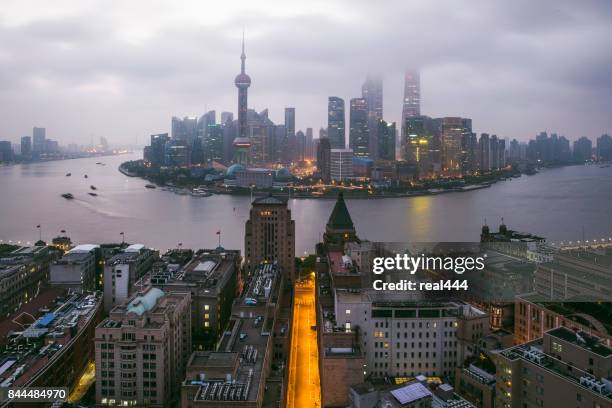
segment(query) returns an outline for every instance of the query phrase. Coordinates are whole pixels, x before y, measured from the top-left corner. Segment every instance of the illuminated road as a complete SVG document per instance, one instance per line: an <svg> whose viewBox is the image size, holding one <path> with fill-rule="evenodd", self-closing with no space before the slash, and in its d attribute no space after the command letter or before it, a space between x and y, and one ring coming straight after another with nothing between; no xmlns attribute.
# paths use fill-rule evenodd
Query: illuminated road
<svg viewBox="0 0 612 408"><path fill-rule="evenodd" d="M314 289L314 278L306 282L295 284L294 311L292 325L292 337L289 368L289 375L287 403L287 408L305 408L320 407L320 384L318 360L318 350L316 332L310 328L316 324L316 318L314 302L315 298Z"/></svg>
<svg viewBox="0 0 612 408"><path fill-rule="evenodd" d="M91 385L95 382L95 365L93 362L89 362L85 370L79 379L77 386L73 389L68 398L68 403L76 403L80 401L86 393Z"/></svg>

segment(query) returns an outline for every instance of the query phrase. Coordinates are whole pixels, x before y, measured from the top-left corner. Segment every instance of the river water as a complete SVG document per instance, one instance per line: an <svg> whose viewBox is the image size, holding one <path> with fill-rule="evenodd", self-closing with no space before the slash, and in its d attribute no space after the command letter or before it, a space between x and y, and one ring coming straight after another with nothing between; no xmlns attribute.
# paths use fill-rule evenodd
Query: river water
<svg viewBox="0 0 612 408"><path fill-rule="evenodd" d="M126 241L142 243L161 250L175 247L180 243L189 248L213 248L217 246L217 231L221 229L221 243L225 248L244 249L244 225L249 213L250 196L215 195L204 199L178 195L167 191L146 189L144 180L126 177L116 169L121 162L141 158L140 152L130 155L70 160L0 167L0 240L26 243L37 241L39 232L36 227L40 223L43 239L49 240L64 229L75 243L117 242L121 240L120 232L124 232ZM490 188L467 192L408 198L346 200L360 238L378 241L477 241L484 219L495 231L502 217L510 228L542 235L552 242L568 240L609 238L612 234L612 169L595 166L573 166L543 170L539 174L497 183ZM313 252L315 243L320 239L335 201L326 199L294 199L289 202L296 225L296 255ZM88 196L91 184L97 186L98 197ZM76 198L69 201L60 196L68 191ZM99 160L107 165L95 165Z"/></svg>

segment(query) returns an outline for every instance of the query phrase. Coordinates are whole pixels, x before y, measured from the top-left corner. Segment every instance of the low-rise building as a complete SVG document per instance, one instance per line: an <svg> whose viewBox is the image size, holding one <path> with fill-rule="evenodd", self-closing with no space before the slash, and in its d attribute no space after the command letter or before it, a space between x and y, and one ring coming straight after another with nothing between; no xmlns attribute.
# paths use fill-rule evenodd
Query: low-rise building
<svg viewBox="0 0 612 408"><path fill-rule="evenodd" d="M60 254L46 246L35 246L33 247L20 247L1 257L0 260L0 316L8 317L12 313L18 310L23 304L27 303L37 296L41 286L47 283L49 276L49 264Z"/></svg>
<svg viewBox="0 0 612 408"><path fill-rule="evenodd" d="M96 256L95 252L99 245L78 245L66 253L60 258L52 263L50 267L50 276L49 281L51 285L58 286L80 290L91 291L96 289Z"/></svg>
<svg viewBox="0 0 612 408"><path fill-rule="evenodd" d="M33 321L19 318L13 320L22 327L22 331L11 333L0 354L0 375L2 387L66 387L72 390L76 385L82 373L94 357L94 329L102 317L102 300L100 294L90 293L79 293L64 297L57 298L49 310ZM2 407L12 405L7 401L0 401ZM27 316L32 317L28 312L22 312ZM57 291L60 289L54 288L48 290Z"/></svg>

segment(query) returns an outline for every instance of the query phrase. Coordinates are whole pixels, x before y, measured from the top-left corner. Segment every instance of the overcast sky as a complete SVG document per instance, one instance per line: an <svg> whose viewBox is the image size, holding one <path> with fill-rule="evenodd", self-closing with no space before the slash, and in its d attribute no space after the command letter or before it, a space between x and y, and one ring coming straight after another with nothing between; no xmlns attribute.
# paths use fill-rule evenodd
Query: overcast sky
<svg viewBox="0 0 612 408"><path fill-rule="evenodd" d="M263 1L56 0L52 1L0 0L0 139L16 140L31 133L32 126L47 127L47 137L64 142L88 143L104 135L112 143L145 143L149 134L169 131L171 117L200 115L208 110L236 112L237 94L233 81L240 68L240 40L243 26L247 36L247 72L253 80L249 92L249 107L259 111L269 107L271 120L282 123L284 106L295 106L297 128L326 126L327 96L334 95L347 99L359 96L367 72L378 72L384 79L384 117L391 122L400 120L404 71L408 66L421 68L422 114L472 117L474 130L525 140L542 130L555 131L572 139L585 135L593 138L612 130L612 1L541 1L513 0L503 1L339 1L335 0Z"/></svg>

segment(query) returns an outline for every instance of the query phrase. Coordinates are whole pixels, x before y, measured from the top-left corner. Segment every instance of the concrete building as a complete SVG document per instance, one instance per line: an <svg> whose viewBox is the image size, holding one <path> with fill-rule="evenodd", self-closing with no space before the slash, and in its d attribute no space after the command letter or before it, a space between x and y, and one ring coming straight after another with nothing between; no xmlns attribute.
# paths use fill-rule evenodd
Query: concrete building
<svg viewBox="0 0 612 408"><path fill-rule="evenodd" d="M70 250L59 259L52 263L50 267L49 283L54 286L58 286L80 290L88 291L92 291L96 289L96 249L100 247L97 245L79 245Z"/></svg>
<svg viewBox="0 0 612 408"><path fill-rule="evenodd" d="M612 373L612 349L602 344L600 339L581 332L576 332L563 326L546 332L541 339L507 349L500 353L497 358L496 391L496 407L510 408L537 407L561 407L567 406L589 408L600 408L612 406L612 384L610 380Z"/></svg>
<svg viewBox="0 0 612 408"><path fill-rule="evenodd" d="M282 299L285 275L278 267L276 263L259 264L253 270L253 277L243 296L234 303L230 319L224 333L215 351L195 351L188 361L186 378L181 387L181 407L185 408L212 407L239 407L258 408L262 406L266 389L266 382L270 373L273 354L274 337L271 335L276 324Z"/></svg>
<svg viewBox="0 0 612 408"><path fill-rule="evenodd" d="M94 358L94 331L102 316L102 304L100 295L92 293L65 295L60 296L44 305L45 311L37 319L23 309L22 315L14 319L21 327L19 331L14 329L0 352L0 375L2 379L2 387L66 387L71 391L77 386L81 375ZM0 400L1 407L23 406L39 406L42 404L16 404L7 400ZM56 292L61 289L54 288L49 290Z"/></svg>
<svg viewBox="0 0 612 408"><path fill-rule="evenodd" d="M114 307L107 318L96 327L95 335L96 387L96 402L101 405L116 406L134 406L165 407L169 406L178 399L179 384L184 377L186 365L191 351L191 293L164 292L156 288L149 287L135 294L124 304Z"/></svg>
<svg viewBox="0 0 612 408"><path fill-rule="evenodd" d="M37 296L40 291L41 286L45 284L49 278L49 269L50 263L60 254L45 246L35 246L33 247L20 247L1 257L0 258L0 316L8 316L19 309L23 304L27 303Z"/></svg>
<svg viewBox="0 0 612 408"><path fill-rule="evenodd" d="M480 310L462 302L415 302L396 300L387 300L383 294L366 291L359 293L337 289L335 295L335 316L336 326L347 331L356 330L360 332L366 361L365 374L380 378L388 376L414 376L419 374L441 376L449 376L453 374L456 367L475 352L474 343L480 338L489 333L488 315Z"/></svg>
<svg viewBox="0 0 612 408"><path fill-rule="evenodd" d="M496 379L494 365L493 364L492 370L485 369L474 364L470 364L464 367L457 367L455 370L455 389L461 396L479 407L486 408L495 408L495 397Z"/></svg>
<svg viewBox="0 0 612 408"><path fill-rule="evenodd" d="M253 272L253 268L262 263L276 261L286 276L288 283L292 284L295 280L295 224L291 217L291 211L288 207L286 199L270 196L257 198L253 201L249 218L245 226L245 252L246 268L249 272Z"/></svg>
<svg viewBox="0 0 612 408"><path fill-rule="evenodd" d="M153 263L158 257L157 251L146 248L141 244L134 244L129 246L121 252L110 258L105 264L103 277L104 281L104 307L105 311L110 311L113 306L121 304L127 300L134 290L139 289L134 287L135 282L142 277L145 273L149 271Z"/></svg>
<svg viewBox="0 0 612 408"><path fill-rule="evenodd" d="M199 251L183 268L178 265L155 264L150 284L161 289L165 292L189 292L191 296L191 311L194 346L210 346L216 342L228 322L232 304L237 294L237 287L239 271L241 260L240 251L218 248L214 250L203 249Z"/></svg>
<svg viewBox="0 0 612 408"><path fill-rule="evenodd" d="M353 177L353 157L354 153L352 149L331 149L330 154L330 179L337 181L342 181Z"/></svg>

